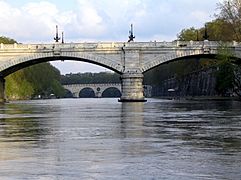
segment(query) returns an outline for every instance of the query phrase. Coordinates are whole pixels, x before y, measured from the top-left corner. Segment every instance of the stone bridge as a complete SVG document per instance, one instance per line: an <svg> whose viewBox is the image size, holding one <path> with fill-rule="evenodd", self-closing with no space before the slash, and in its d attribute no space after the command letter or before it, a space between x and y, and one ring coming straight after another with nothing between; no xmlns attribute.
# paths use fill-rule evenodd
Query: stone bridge
<svg viewBox="0 0 241 180"><path fill-rule="evenodd" d="M121 95L121 84L115 83L107 83L105 84L75 84L63 85L63 87L72 93L73 97L74 97L78 98L80 93L82 90L87 88L91 89L94 93L95 97L103 97L103 93L110 88L114 88L118 90L120 93ZM151 93L152 87L149 85L145 85L143 86L144 92L145 97L151 97Z"/></svg>
<svg viewBox="0 0 241 180"><path fill-rule="evenodd" d="M95 97L102 97L103 91L104 93L107 89L112 88L116 88L121 94L121 84L117 84L113 83L111 84L77 84L63 85L63 87L71 92L73 96L74 97L78 98L80 93L83 89L89 88L94 91Z"/></svg>
<svg viewBox="0 0 241 180"><path fill-rule="evenodd" d="M4 101L4 77L20 69L36 64L49 61L60 60L70 60L83 61L102 66L112 70L120 74L121 76L121 85L122 95L119 101L145 101L143 93L143 73L161 64L170 62L195 56L208 56L215 57L220 46L220 42L215 42L205 40L207 41L198 41L182 42L178 41L170 42L115 42L107 43L109 42L87 43L68 43L60 44L62 43L48 44L0 44L0 101ZM231 49L236 58L241 58L241 43L232 42L227 43L227 47Z"/></svg>

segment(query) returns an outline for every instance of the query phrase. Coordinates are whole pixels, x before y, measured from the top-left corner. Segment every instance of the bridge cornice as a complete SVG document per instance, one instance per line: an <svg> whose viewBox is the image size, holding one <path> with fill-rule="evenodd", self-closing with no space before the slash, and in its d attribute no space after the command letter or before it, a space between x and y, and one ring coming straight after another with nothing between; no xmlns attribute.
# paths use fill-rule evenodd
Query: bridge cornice
<svg viewBox="0 0 241 180"><path fill-rule="evenodd" d="M107 87L112 86L119 86L122 84L118 83L103 83L99 84L72 84L62 85L65 87L88 87L86 86L90 87L88 86L95 87L101 87L105 86L103 87L109 86Z"/></svg>
<svg viewBox="0 0 241 180"><path fill-rule="evenodd" d="M127 49L136 48L140 49L143 48L151 48L149 49L156 48L162 48L166 47L168 48L173 47L175 48L190 47L194 48L201 47L205 44L211 47L215 47L219 46L223 43L219 41L206 41L208 42L200 41L186 41L160 42L152 41L150 42L101 42L95 43L97 42L89 43L85 42L81 43L68 43L60 44L62 43L56 44L5 44L1 43L0 46L0 51L5 50L21 49L24 50L51 50L55 48L66 49L86 49L84 50L91 49L99 50L104 49L104 50L109 49L114 49L118 50L123 47ZM234 42L226 42L225 44L230 47L232 46L235 47L241 47L241 43L233 41Z"/></svg>

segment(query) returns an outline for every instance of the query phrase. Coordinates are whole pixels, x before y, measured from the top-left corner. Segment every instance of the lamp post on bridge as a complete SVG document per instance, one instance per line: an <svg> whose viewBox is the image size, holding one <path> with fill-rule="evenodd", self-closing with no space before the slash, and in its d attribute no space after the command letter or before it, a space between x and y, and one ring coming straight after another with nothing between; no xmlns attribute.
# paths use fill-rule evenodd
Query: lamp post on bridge
<svg viewBox="0 0 241 180"><path fill-rule="evenodd" d="M210 53L210 49L208 41L209 36L207 30L207 24L205 24L205 28L203 38L204 39L203 44L203 53L205 54L209 54Z"/></svg>
<svg viewBox="0 0 241 180"><path fill-rule="evenodd" d="M134 37L133 28L133 24L131 24L131 30L129 32L129 38L128 42L134 41L135 35Z"/></svg>
<svg viewBox="0 0 241 180"><path fill-rule="evenodd" d="M199 32L200 31L196 30L196 41L199 41Z"/></svg>
<svg viewBox="0 0 241 180"><path fill-rule="evenodd" d="M203 38L204 40L208 40L209 36L207 30L207 24L205 24L205 28Z"/></svg>
<svg viewBox="0 0 241 180"><path fill-rule="evenodd" d="M59 37L58 32L58 25L56 25L56 37L55 35L54 39L57 44L61 38Z"/></svg>
<svg viewBox="0 0 241 180"><path fill-rule="evenodd" d="M62 45L64 42L64 32L62 30Z"/></svg>

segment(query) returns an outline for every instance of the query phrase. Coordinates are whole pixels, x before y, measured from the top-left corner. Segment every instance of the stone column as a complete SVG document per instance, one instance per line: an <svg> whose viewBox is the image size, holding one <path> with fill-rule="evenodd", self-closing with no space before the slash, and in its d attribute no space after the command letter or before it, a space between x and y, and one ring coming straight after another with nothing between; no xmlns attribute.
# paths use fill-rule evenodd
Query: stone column
<svg viewBox="0 0 241 180"><path fill-rule="evenodd" d="M144 99L143 80L143 74L139 73L124 73L121 77L121 83L122 95L120 99L119 98L119 102L145 102L146 100Z"/></svg>
<svg viewBox="0 0 241 180"><path fill-rule="evenodd" d="M0 103L4 103L6 101L5 98L5 92L4 94L5 90L5 79L2 77L0 77Z"/></svg>

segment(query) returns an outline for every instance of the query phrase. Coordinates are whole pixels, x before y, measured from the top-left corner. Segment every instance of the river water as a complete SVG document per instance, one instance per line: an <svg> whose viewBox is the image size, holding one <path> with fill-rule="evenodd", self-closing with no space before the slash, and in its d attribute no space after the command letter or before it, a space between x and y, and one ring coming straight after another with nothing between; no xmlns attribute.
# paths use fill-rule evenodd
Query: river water
<svg viewBox="0 0 241 180"><path fill-rule="evenodd" d="M229 180L241 179L241 102L235 101L182 101L154 99L150 99L145 103L118 103L116 99L59 99L55 100L43 100L11 102L0 106L0 180L23 179L36 180L40 179L59 180L65 179L69 180L86 179L142 179L146 180L165 179L191 180L196 179L219 179Z"/></svg>

